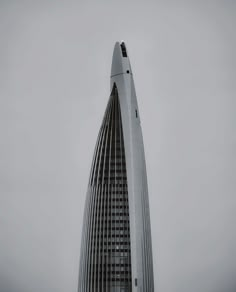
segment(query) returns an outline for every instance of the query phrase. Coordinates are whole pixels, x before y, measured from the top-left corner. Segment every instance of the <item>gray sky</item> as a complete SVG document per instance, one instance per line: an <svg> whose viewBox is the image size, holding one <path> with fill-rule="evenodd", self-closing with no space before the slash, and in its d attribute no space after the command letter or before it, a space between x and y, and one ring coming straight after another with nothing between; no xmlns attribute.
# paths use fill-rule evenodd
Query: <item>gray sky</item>
<svg viewBox="0 0 236 292"><path fill-rule="evenodd" d="M153 245L155 282L156 292L236 292L236 183L235 174L236 170L235 59L235 47L236 1L229 1L99 1L95 2L69 1L1 1L0 3L0 163L0 292L76 292L77 284L82 220L85 197L92 157L96 139L109 95L109 81L112 52L115 41L124 39L127 44L134 76L142 124L147 164Z"/></svg>

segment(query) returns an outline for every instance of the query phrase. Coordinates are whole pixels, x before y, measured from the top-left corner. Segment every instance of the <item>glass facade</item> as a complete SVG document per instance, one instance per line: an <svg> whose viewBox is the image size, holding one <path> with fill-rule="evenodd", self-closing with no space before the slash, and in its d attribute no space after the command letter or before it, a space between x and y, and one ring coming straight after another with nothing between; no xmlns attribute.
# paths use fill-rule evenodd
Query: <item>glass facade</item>
<svg viewBox="0 0 236 292"><path fill-rule="evenodd" d="M95 148L89 180L84 213L79 275L78 292L154 292L151 234L147 179L142 132L132 72L125 42L116 42L113 53L111 69L111 92L97 140Z"/></svg>
<svg viewBox="0 0 236 292"><path fill-rule="evenodd" d="M89 186L93 198L91 200L92 207L90 213L90 230L87 234L87 242L89 246L87 247L86 264L86 277L84 285L88 291L94 291L125 292L132 291L130 234L128 192L125 154L122 123L118 92L115 84L114 84L99 134L94 156L89 182Z"/></svg>

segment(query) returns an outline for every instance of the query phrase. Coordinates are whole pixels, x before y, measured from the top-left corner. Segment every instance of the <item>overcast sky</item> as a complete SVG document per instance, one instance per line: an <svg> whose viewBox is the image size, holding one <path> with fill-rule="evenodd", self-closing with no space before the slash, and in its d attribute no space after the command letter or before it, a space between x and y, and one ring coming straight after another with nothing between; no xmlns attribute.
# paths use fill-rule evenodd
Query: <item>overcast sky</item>
<svg viewBox="0 0 236 292"><path fill-rule="evenodd" d="M155 285L155 292L236 292L236 116L235 47L236 1L229 1L101 1L48 1L14 1L0 0L0 226L0 292L76 292L77 288L82 221L85 197L92 157L97 136L110 92L109 84L111 60L114 45L117 40L125 40L131 60L138 100L143 132L147 165L152 232Z"/></svg>

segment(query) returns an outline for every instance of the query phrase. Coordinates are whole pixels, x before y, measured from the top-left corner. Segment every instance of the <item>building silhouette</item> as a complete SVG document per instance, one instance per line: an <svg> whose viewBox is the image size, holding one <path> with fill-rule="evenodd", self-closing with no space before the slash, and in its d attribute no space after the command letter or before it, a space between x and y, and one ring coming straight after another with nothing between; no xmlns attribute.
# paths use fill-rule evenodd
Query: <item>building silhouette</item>
<svg viewBox="0 0 236 292"><path fill-rule="evenodd" d="M154 292L154 287L149 207L147 181L143 142L139 113L134 85L132 72L126 47L124 42L117 42L114 49L111 72L111 93L98 136L93 159L86 198L81 249L78 292Z"/></svg>

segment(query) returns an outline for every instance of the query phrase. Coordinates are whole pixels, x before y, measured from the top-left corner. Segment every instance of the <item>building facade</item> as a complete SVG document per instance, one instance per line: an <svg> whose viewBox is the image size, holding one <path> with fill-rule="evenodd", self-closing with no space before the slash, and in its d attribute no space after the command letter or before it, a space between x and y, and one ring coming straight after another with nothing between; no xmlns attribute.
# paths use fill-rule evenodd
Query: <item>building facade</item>
<svg viewBox="0 0 236 292"><path fill-rule="evenodd" d="M154 292L154 287L150 221L146 169L142 134L136 95L134 85L133 76L126 47L124 42L117 42L114 49L111 72L111 93L96 143L86 198L82 236L78 292Z"/></svg>

